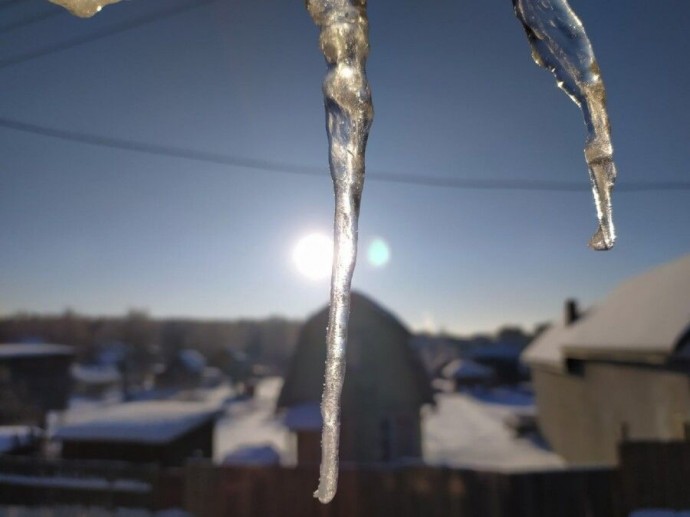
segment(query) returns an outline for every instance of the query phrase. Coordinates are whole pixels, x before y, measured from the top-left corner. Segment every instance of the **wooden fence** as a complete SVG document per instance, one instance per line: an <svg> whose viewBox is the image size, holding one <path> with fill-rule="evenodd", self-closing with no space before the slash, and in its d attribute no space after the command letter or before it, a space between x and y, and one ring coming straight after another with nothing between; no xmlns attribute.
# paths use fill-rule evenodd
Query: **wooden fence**
<svg viewBox="0 0 690 517"><path fill-rule="evenodd" d="M159 470L154 466L139 466L121 462L48 460L35 458L3 456L0 459L0 504L13 505L55 505L74 504L104 506L108 508L123 507L133 507L150 508L156 506L157 491L160 486Z"/></svg>
<svg viewBox="0 0 690 517"><path fill-rule="evenodd" d="M49 461L32 458L0 457L0 504L31 505L72 504L155 509L179 507L198 517L248 517L259 516L304 517L363 517L387 515L400 517L627 517L633 509L649 508L690 509L690 442L652 443L629 442L621 445L619 466L614 468L573 469L542 472L507 473L415 466L342 466L337 496L330 505L321 505L312 496L318 477L318 468L252 467L225 467L203 462L190 463L184 468L166 469L113 462Z"/></svg>
<svg viewBox="0 0 690 517"><path fill-rule="evenodd" d="M288 517L338 517L391 515L397 517L612 517L617 514L613 497L614 471L609 469L511 474L425 467L379 468L343 468L340 474L338 492L332 504L323 506L311 496L317 484L318 473L316 469L296 468L254 468L216 467L198 464L190 467L186 475L186 507L192 514L200 516L226 516L241 517L278 515Z"/></svg>
<svg viewBox="0 0 690 517"><path fill-rule="evenodd" d="M623 442L619 448L618 491L620 499L624 504L624 513L639 508L663 508L675 510L690 510L690 441L658 442L638 442Z"/></svg>

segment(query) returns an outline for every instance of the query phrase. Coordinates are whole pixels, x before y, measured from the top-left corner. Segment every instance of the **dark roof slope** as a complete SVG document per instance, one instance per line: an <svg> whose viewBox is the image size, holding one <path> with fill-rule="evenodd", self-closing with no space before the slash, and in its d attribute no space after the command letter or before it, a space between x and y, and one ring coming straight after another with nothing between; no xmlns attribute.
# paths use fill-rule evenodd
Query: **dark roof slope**
<svg viewBox="0 0 690 517"><path fill-rule="evenodd" d="M349 402L356 403L355 399L363 395L369 398L368 402L387 407L413 404L417 406L434 402L429 380L420 360L409 345L411 335L408 329L392 314L361 293L353 292L351 298L351 308L347 350L347 366L343 397L344 408ZM326 351L325 341L328 318L328 305L307 320L303 326L277 405L281 408L309 402L320 402L324 378Z"/></svg>

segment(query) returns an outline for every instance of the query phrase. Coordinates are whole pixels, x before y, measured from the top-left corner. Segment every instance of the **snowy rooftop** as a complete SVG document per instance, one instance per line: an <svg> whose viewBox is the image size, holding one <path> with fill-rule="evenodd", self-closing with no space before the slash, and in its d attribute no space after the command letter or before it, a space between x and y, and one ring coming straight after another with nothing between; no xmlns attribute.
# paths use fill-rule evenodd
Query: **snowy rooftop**
<svg viewBox="0 0 690 517"><path fill-rule="evenodd" d="M622 358L646 361L662 361L673 352L681 339L690 328L690 254L675 261L661 266L621 283L601 304L575 323L567 327L556 325L537 338L528 348L522 357L526 362L562 368L564 357L591 357Z"/></svg>
<svg viewBox="0 0 690 517"><path fill-rule="evenodd" d="M29 445L42 436L42 432L39 428L31 426L0 426L0 454L11 451L17 448Z"/></svg>
<svg viewBox="0 0 690 517"><path fill-rule="evenodd" d="M121 374L118 369L111 365L88 365L75 363L72 366L70 371L72 378L79 382L86 384L110 384L119 382L121 379Z"/></svg>
<svg viewBox="0 0 690 517"><path fill-rule="evenodd" d="M64 345L48 344L30 344L20 343L18 344L0 344L0 360L4 359L24 357L45 356L66 355L70 356L75 354L73 347Z"/></svg>
<svg viewBox="0 0 690 517"><path fill-rule="evenodd" d="M488 367L468 359L454 359L445 366L443 368L441 372L442 376L447 379L468 379L483 378L487 379L494 376L494 371Z"/></svg>
<svg viewBox="0 0 690 517"><path fill-rule="evenodd" d="M218 416L220 407L215 404L164 400L157 401L133 402L109 406L95 410L73 415L70 422L58 428L53 436L60 440L84 440L155 443L159 444L171 441L190 430Z"/></svg>
<svg viewBox="0 0 690 517"><path fill-rule="evenodd" d="M572 333L573 326L567 326L563 323L559 322L551 326L542 333L526 348L521 357L524 362L530 365L537 365L550 367L562 371L565 367L565 359L562 352L563 344L567 342L570 334Z"/></svg>

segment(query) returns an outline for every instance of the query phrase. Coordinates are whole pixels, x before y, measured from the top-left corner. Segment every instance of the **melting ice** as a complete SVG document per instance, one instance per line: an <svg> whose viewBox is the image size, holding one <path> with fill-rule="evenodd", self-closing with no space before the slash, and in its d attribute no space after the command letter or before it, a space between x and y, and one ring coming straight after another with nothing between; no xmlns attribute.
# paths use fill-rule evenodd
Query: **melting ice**
<svg viewBox="0 0 690 517"><path fill-rule="evenodd" d="M365 150L369 131L373 118L373 107L365 67L369 48L366 0L306 0L307 9L320 30L320 45L328 66L323 85L329 146L329 159L336 204L334 223L335 245L331 284L329 323L327 334L327 358L324 390L321 409L323 419L322 456L319 485L315 495L324 504L333 499L337 488L340 415L340 399L345 373L345 352L350 305L350 286L356 260L359 209L365 174ZM612 154L609 123L605 105L605 90L600 71L582 23L565 0L513 0L515 12L525 29L537 64L550 70L556 77L558 84L582 109L587 129L585 152L600 226L590 241L590 246L598 250L611 249L615 240L610 198L616 175ZM50 0L80 17L91 17L105 6L120 0Z"/></svg>
<svg viewBox="0 0 690 517"><path fill-rule="evenodd" d="M365 149L369 131L373 118L373 109L370 90L365 71L365 64L369 48L366 0L307 0L307 9L320 30L320 45L328 66L323 86L329 147L329 160L335 195L335 218L334 222L335 244L331 284L329 322L327 333L327 357L324 389L321 408L323 421L322 440L322 454L319 485L315 495L324 504L333 499L337 488L340 415L340 400L345 370L345 352L350 305L350 286L356 260L358 218L365 171Z"/></svg>
<svg viewBox="0 0 690 517"><path fill-rule="evenodd" d="M582 23L565 0L513 0L515 13L523 25L532 48L532 56L537 64L550 70L556 77L558 84L582 110L587 128L585 151L599 223L599 227L590 241L590 246L597 250L608 250L614 245L615 233L612 217L611 194L617 172L612 157L613 150L610 139L610 129L606 105L606 94L599 67Z"/></svg>
<svg viewBox="0 0 690 517"><path fill-rule="evenodd" d="M48 0L67 9L73 14L80 17L91 17L100 11L104 6L118 2L121 0Z"/></svg>

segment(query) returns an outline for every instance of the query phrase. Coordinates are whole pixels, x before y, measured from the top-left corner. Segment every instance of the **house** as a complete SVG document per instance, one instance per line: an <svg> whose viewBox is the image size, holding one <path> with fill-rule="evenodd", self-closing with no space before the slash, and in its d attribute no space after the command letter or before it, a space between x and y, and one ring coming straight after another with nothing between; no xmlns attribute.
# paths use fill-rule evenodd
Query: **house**
<svg viewBox="0 0 690 517"><path fill-rule="evenodd" d="M13 426L0 426L0 455L31 455L36 454L40 451L43 438L43 431L38 427L22 425L17 425Z"/></svg>
<svg viewBox="0 0 690 517"><path fill-rule="evenodd" d="M123 381L121 371L112 365L94 363L96 364L74 363L70 371L72 379L74 383L73 394L86 398L95 399L100 399L105 398L110 395L119 396L122 391Z"/></svg>
<svg viewBox="0 0 690 517"><path fill-rule="evenodd" d="M187 348L176 351L170 360L163 367L161 371L157 373L155 380L155 384L157 388L176 388L185 389L196 388L201 384L205 368L207 367L207 361L203 354L194 349Z"/></svg>
<svg viewBox="0 0 690 517"><path fill-rule="evenodd" d="M421 458L421 439L420 410L424 404L434 404L429 380L419 359L409 345L411 334L396 317L362 294L354 292L351 298L349 334L346 356L346 375L342 394L341 461L365 463L395 461L401 458ZM298 464L318 463L320 459L321 418L319 408L324 378L326 351L325 341L329 307L325 307L307 320L303 327L276 407L285 411L285 424L296 436Z"/></svg>
<svg viewBox="0 0 690 517"><path fill-rule="evenodd" d="M165 466L181 466L190 458L211 458L213 454L213 433L215 421L219 414L219 406L205 403L165 400L155 401L132 402L114 405L76 415L72 421L59 427L52 438L61 443L62 458L73 459L121 460L137 463L155 463Z"/></svg>
<svg viewBox="0 0 690 517"><path fill-rule="evenodd" d="M479 387L488 387L494 384L496 380L496 375L493 369L470 359L458 358L447 363L440 371L441 377L445 380L450 381L454 390L459 391L466 388Z"/></svg>
<svg viewBox="0 0 690 517"><path fill-rule="evenodd" d="M73 348L68 346L51 344L0 344L0 424L18 424L44 426L48 411L66 409L71 390L70 368L75 356Z"/></svg>
<svg viewBox="0 0 690 517"><path fill-rule="evenodd" d="M515 384L528 379L529 373L523 366L520 360L520 356L523 350L524 346L518 343L498 341L496 342L476 347L466 355L468 358L477 363L491 369L495 375L495 384Z"/></svg>
<svg viewBox="0 0 690 517"><path fill-rule="evenodd" d="M553 325L531 343L521 358L531 367L541 430L556 452L572 464L612 464L616 462L617 443L622 440L672 440L685 438L690 430L690 254L656 268L621 284L598 306L583 314L579 314L573 301L567 304L563 322Z"/></svg>

